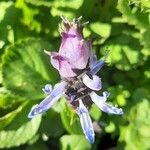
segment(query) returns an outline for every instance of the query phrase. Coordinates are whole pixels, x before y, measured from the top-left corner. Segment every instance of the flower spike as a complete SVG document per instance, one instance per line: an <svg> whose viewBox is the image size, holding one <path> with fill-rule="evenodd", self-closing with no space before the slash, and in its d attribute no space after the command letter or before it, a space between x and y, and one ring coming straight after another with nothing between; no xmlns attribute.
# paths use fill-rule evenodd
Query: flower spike
<svg viewBox="0 0 150 150"><path fill-rule="evenodd" d="M94 103L104 112L118 115L122 115L123 113L122 109L110 105L106 103L107 97L108 99L109 93L104 91L102 96L97 95L96 92L102 89L102 82L100 77L96 75L99 70L104 66L108 52L107 50L105 54L104 59L98 61L96 55L92 51L92 40L85 40L83 33L83 29L87 23L81 23L81 17L73 19L74 20L70 22L67 18L62 16L62 21L59 26L61 38L62 38L58 53L56 52L48 51L44 50L44 52L50 57L50 61L52 65L59 73L61 78L61 82L56 84L53 89L51 85L47 84L42 90L47 94L47 97L40 103L33 106L28 116L30 119L37 115L47 111L48 109L52 107L55 102L56 102L63 94L67 101L73 108L77 113L79 117L82 129L85 136L89 143L94 143L95 139L95 135L93 126L92 121L89 114L88 109Z"/></svg>

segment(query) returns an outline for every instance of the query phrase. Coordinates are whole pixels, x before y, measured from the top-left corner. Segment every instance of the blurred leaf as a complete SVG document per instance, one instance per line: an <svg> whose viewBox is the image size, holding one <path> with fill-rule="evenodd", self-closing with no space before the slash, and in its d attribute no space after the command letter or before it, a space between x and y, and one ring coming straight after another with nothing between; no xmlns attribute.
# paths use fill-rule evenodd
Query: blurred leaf
<svg viewBox="0 0 150 150"><path fill-rule="evenodd" d="M149 37L150 33L150 28L148 29L142 34L141 43L143 46L144 44L144 48L142 49L142 53L146 56L150 56L150 45L149 40L150 42L150 35Z"/></svg>
<svg viewBox="0 0 150 150"><path fill-rule="evenodd" d="M41 25L35 18L36 15L39 14L39 10L33 7L31 8L26 4L24 0L17 0L16 5L17 8L21 9L23 15L22 22L32 30L36 30L36 32L40 32L41 30Z"/></svg>
<svg viewBox="0 0 150 150"><path fill-rule="evenodd" d="M0 30L0 48L4 48L2 47L6 45L4 44L13 43L14 43L14 31L13 29L18 25L19 15L18 11L15 7L14 3L11 1L7 2L0 2ZM2 51L0 52L1 54L2 52Z"/></svg>
<svg viewBox="0 0 150 150"><path fill-rule="evenodd" d="M125 95L119 94L116 98L119 105L121 106L125 106L126 104L126 100L124 96Z"/></svg>
<svg viewBox="0 0 150 150"><path fill-rule="evenodd" d="M120 0L118 1L118 5L117 7L121 13L122 13L123 17L127 23L131 25L135 25L136 28L140 29L149 28L150 23L149 20L149 14L145 12L139 11L141 10L135 7L132 8L129 3L129 0Z"/></svg>
<svg viewBox="0 0 150 150"><path fill-rule="evenodd" d="M36 133L39 127L41 120L41 116L38 116L32 119L33 120L28 120L27 117L27 112L29 107L32 107L28 105L15 117L15 118L11 124L4 130L0 131L0 148L7 148L22 145L20 144L24 144L32 138Z"/></svg>
<svg viewBox="0 0 150 150"><path fill-rule="evenodd" d="M18 12L16 8L15 7L14 3L11 1L7 2L0 2L0 15L1 13L0 18L0 26L6 27L5 26L5 25L9 25L13 26L17 24L17 20L19 15L18 16Z"/></svg>
<svg viewBox="0 0 150 150"><path fill-rule="evenodd" d="M75 11L80 8L83 2L83 0L76 0L68 1L64 2L64 0L55 0L52 5L51 12L52 16L62 16L62 15L70 18L74 18L75 16Z"/></svg>
<svg viewBox="0 0 150 150"><path fill-rule="evenodd" d="M101 110L94 104L93 104L90 110L90 114L93 119L97 121L99 120L102 114L101 115Z"/></svg>
<svg viewBox="0 0 150 150"><path fill-rule="evenodd" d="M29 145L33 145L37 142L38 142L39 139L40 141L40 133L39 135L37 131L37 135L36 133L27 143Z"/></svg>
<svg viewBox="0 0 150 150"><path fill-rule="evenodd" d="M2 117L0 117L0 130L8 125L15 117L20 111L21 113L21 111L23 107L22 105L20 106L16 109L15 110L8 113L4 116Z"/></svg>
<svg viewBox="0 0 150 150"><path fill-rule="evenodd" d="M59 114L55 112L51 109L51 110L48 111L45 116L43 116L42 122L40 127L40 131L43 135L44 134L49 137L49 136L51 137L55 137L59 136L63 133L64 129L61 121L60 114Z"/></svg>
<svg viewBox="0 0 150 150"><path fill-rule="evenodd" d="M116 86L112 87L109 88L110 96L110 98L114 100L116 104L116 101L118 105L121 106L125 106L127 102L127 98L131 97L130 96L130 92L123 87L122 85L118 85L116 88Z"/></svg>
<svg viewBox="0 0 150 150"><path fill-rule="evenodd" d="M141 9L141 11L149 11L148 7L149 9L150 7L150 1L146 0L130 0L130 2L129 0L130 4L134 4L136 7L140 7Z"/></svg>
<svg viewBox="0 0 150 150"><path fill-rule="evenodd" d="M63 99L62 104L62 111L60 112L61 116L62 122L65 128L69 133L74 134L83 134L80 123L79 119L76 114L71 107L70 107L64 102L67 100Z"/></svg>
<svg viewBox="0 0 150 150"><path fill-rule="evenodd" d="M0 84L1 84L3 79L2 78L2 71L0 67Z"/></svg>
<svg viewBox="0 0 150 150"><path fill-rule="evenodd" d="M29 0L25 0L25 2L32 4L36 6L40 6L51 7L52 5L52 1L46 0L31 0L33 1Z"/></svg>
<svg viewBox="0 0 150 150"><path fill-rule="evenodd" d="M90 22L94 21L92 22L98 21L107 22L111 22L111 18L115 15L119 14L118 13L116 10L116 5L117 1L110 1L104 0L106 1L100 1L86 0L85 2L84 0L82 5L77 12L78 15L82 15L84 18L85 19L90 21Z"/></svg>
<svg viewBox="0 0 150 150"><path fill-rule="evenodd" d="M118 6L117 6L119 10L122 14L124 16L122 16L125 21L126 22L131 25L133 25L140 30L141 34L142 33L140 38L141 42L144 46L143 50L142 48L142 52L145 56L149 56L150 55L149 52L149 47L148 43L150 42L147 42L148 38L149 37L147 33L149 33L149 29L150 23L149 21L150 11L143 11L138 8L134 0L130 3L129 4L130 0L126 1L119 0L118 2ZM140 2L142 1L137 1L137 3L145 3L145 1L143 2L144 1ZM150 5L150 2L147 2L147 6Z"/></svg>
<svg viewBox="0 0 150 150"><path fill-rule="evenodd" d="M150 70L146 70L144 73L144 74L146 77L146 78L150 79Z"/></svg>
<svg viewBox="0 0 150 150"><path fill-rule="evenodd" d="M91 23L90 25L90 29L91 28L93 32L92 33L94 32L98 34L102 37L107 38L110 36L111 30L111 25L106 23L96 22L95 23Z"/></svg>
<svg viewBox="0 0 150 150"><path fill-rule="evenodd" d="M24 150L49 150L46 144L40 140L40 141L37 142L32 145L30 145Z"/></svg>
<svg viewBox="0 0 150 150"><path fill-rule="evenodd" d="M112 122L110 122L108 126L105 127L105 131L108 133L111 133L115 131L116 127L114 123Z"/></svg>
<svg viewBox="0 0 150 150"><path fill-rule="evenodd" d="M23 40L8 48L3 58L3 62L2 69L4 84L7 88L7 89L20 96L25 97L31 99L39 99L43 97L41 90L43 86L51 81L55 81L56 77L50 69L49 66L50 65L48 56L42 51L45 49L51 49L49 44L48 43L38 39L26 39L28 40Z"/></svg>
<svg viewBox="0 0 150 150"><path fill-rule="evenodd" d="M129 70L142 64L142 60L143 62L145 59L143 55L140 50L141 48L141 46L138 40L132 37L132 33L129 29L129 33L125 33L118 35L120 36L113 37L108 40L106 45L102 48L103 53L105 53L106 49L105 47L107 47L107 50L108 48L110 52L108 56L108 62L109 62L115 65L117 69L124 70Z"/></svg>
<svg viewBox="0 0 150 150"><path fill-rule="evenodd" d="M137 147L141 150L145 150L150 148L150 143L148 142L150 139L150 135L147 133L150 133L150 105L148 100L144 99L142 100L141 98L141 101L132 107L132 108L129 115L128 114L129 124L128 126L121 127L121 132L120 141L124 141L128 144L124 147L128 150L133 149L137 149Z"/></svg>
<svg viewBox="0 0 150 150"><path fill-rule="evenodd" d="M20 102L26 100L24 97L20 97L17 95L12 94L11 92L7 90L3 87L1 87L0 90L0 108L2 108L6 109L7 107L11 107L11 105L12 105L16 102Z"/></svg>
<svg viewBox="0 0 150 150"><path fill-rule="evenodd" d="M145 99L145 98L148 99L150 98L149 91L148 89L144 88L138 88L134 90L132 94L132 97L135 102L137 101L141 101Z"/></svg>
<svg viewBox="0 0 150 150"><path fill-rule="evenodd" d="M90 150L91 148L91 146L85 138L84 136L80 135L64 135L66 136L62 136L60 139L61 144L62 148L60 149L65 150Z"/></svg>

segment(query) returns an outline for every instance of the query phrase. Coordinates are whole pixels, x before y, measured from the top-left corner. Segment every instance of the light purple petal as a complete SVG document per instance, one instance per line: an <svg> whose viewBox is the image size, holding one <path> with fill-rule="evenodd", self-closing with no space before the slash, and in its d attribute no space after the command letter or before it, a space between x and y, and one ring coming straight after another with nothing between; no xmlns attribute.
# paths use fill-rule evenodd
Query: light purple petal
<svg viewBox="0 0 150 150"><path fill-rule="evenodd" d="M89 88L96 91L99 91L101 88L102 87L100 78L96 75L93 75L92 78L94 79L92 79L87 75L85 74L82 79L83 79L83 83Z"/></svg>
<svg viewBox="0 0 150 150"><path fill-rule="evenodd" d="M65 56L61 55L60 54L55 52L51 52L45 51L45 53L47 53L51 58L51 63L55 69L56 68L59 72L59 73L61 76L66 78L67 77L73 77L77 75L73 72L72 67L72 66L69 61Z"/></svg>
<svg viewBox="0 0 150 150"><path fill-rule="evenodd" d="M110 105L105 102L108 96L108 94L104 92L103 95L104 96L98 96L95 92L91 92L90 97L91 95L91 100L103 111L107 113L115 114L120 115L124 114L123 113L122 109L120 108L115 107Z"/></svg>
<svg viewBox="0 0 150 150"><path fill-rule="evenodd" d="M102 68L105 63L105 61L103 60L99 61L98 61L93 64L90 68L91 71L90 71L92 75L94 75Z"/></svg>
<svg viewBox="0 0 150 150"><path fill-rule="evenodd" d="M90 56L90 52L91 46L88 41L85 41L82 33L83 27L79 20L81 19L76 19L71 22L70 22L65 18L63 16L63 31L61 32L62 40L59 50L59 54L65 56L69 61L72 66L72 68L77 69L85 69L85 66L86 68Z"/></svg>
<svg viewBox="0 0 150 150"><path fill-rule="evenodd" d="M53 105L62 95L65 91L65 86L66 88L67 83L63 81L64 82L62 82L56 85L58 86L54 87L54 91L53 89L52 91L41 103L34 106L32 108L28 116L28 118L33 118L33 117L46 111L53 106Z"/></svg>
<svg viewBox="0 0 150 150"><path fill-rule="evenodd" d="M52 90L52 85L50 84L46 84L44 88L42 88L43 92L47 94L50 94Z"/></svg>
<svg viewBox="0 0 150 150"><path fill-rule="evenodd" d="M73 72L73 71L69 62L66 60L65 59L63 60L51 58L51 62L53 65L54 66L59 66L57 68L55 67L59 72L59 74L63 77L67 78L68 77L73 77L77 75Z"/></svg>
<svg viewBox="0 0 150 150"><path fill-rule="evenodd" d="M84 41L85 40L80 40L77 38L69 37L71 38L66 37L68 38L64 38L63 40L60 48L59 51L60 54L65 56L67 59L68 57L68 59L72 66L72 68L80 69L84 69L87 65L90 53L89 45L88 42Z"/></svg>
<svg viewBox="0 0 150 150"><path fill-rule="evenodd" d="M106 102L106 101L110 94L109 93L105 91L104 93L103 91L103 96L100 96L98 95L94 92L93 92L90 94L91 98L95 99L93 100L100 102L98 101Z"/></svg>
<svg viewBox="0 0 150 150"><path fill-rule="evenodd" d="M77 111L77 112L79 116L81 125L86 138L90 143L94 143L95 137L95 135L93 127L92 121L89 115L89 113L87 109L84 105L82 101L83 100L79 100L79 107Z"/></svg>

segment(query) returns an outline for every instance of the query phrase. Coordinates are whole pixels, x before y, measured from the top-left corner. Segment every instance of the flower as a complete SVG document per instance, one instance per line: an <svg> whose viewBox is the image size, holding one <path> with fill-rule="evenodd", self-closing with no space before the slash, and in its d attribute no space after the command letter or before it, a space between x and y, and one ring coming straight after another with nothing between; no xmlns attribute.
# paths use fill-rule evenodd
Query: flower
<svg viewBox="0 0 150 150"><path fill-rule="evenodd" d="M90 143L94 143L95 137L92 121L88 112L88 108L94 103L104 112L118 115L122 115L123 113L122 109L110 105L106 103L107 98L109 97L109 93L105 91L102 96L97 95L95 92L101 90L102 86L101 80L96 74L103 66L105 64L105 60L97 60L97 56L92 53L91 47L91 42L85 40L82 33L83 26L80 22L81 17L77 19L75 19L70 23L66 18L62 17L62 21L61 30L62 41L58 53L45 51L50 57L53 67L57 69L61 77L61 82L56 84L52 90L52 85L48 84L41 90L48 95L42 102L32 107L32 108L28 116L29 118L33 118L33 117L46 111L53 106L54 103L58 101L59 98L63 95L76 111L80 119L81 126L86 138Z"/></svg>

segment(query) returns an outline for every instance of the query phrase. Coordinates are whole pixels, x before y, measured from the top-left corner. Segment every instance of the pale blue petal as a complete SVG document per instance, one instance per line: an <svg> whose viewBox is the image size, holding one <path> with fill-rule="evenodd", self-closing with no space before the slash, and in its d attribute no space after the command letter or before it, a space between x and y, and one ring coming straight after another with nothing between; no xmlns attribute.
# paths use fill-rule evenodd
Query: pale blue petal
<svg viewBox="0 0 150 150"><path fill-rule="evenodd" d="M91 69L97 62L97 56L92 54L90 57L90 62L89 65Z"/></svg>
<svg viewBox="0 0 150 150"><path fill-rule="evenodd" d="M47 94L50 94L52 90L52 85L50 84L46 84L44 88L42 88L43 92Z"/></svg>
<svg viewBox="0 0 150 150"><path fill-rule="evenodd" d="M33 107L30 112L28 116L29 118L33 118L34 116L42 113L46 111L53 106L53 105L62 95L65 91L65 86L66 88L67 83L63 81L64 82L62 82L56 85L58 86L54 87L54 91L53 89L51 92L41 103L34 106Z"/></svg>
<svg viewBox="0 0 150 150"><path fill-rule="evenodd" d="M89 113L87 109L84 105L82 101L83 100L79 100L79 107L77 111L78 114L80 119L81 126L85 135L86 139L91 143L94 143L95 139L95 135L93 127L92 121L89 115Z"/></svg>
<svg viewBox="0 0 150 150"><path fill-rule="evenodd" d="M103 96L98 96L95 92L91 92L90 97L91 95L91 100L103 111L107 113L115 114L120 115L124 114L123 113L122 109L120 108L115 107L110 105L105 102L107 99L108 96L104 91Z"/></svg>
<svg viewBox="0 0 150 150"><path fill-rule="evenodd" d="M104 93L103 91L103 96L100 96L98 95L94 92L93 91L90 95L92 99L93 97L94 101L98 101L97 102L101 101L105 102L109 96L110 94L109 93L105 91Z"/></svg>
<svg viewBox="0 0 150 150"><path fill-rule="evenodd" d="M102 87L101 81L99 77L95 75L92 76L92 80L88 75L85 74L83 77L83 83L89 88L96 91L99 91Z"/></svg>
<svg viewBox="0 0 150 150"><path fill-rule="evenodd" d="M99 61L98 61L93 64L90 68L90 72L93 76L94 75L102 68L105 63L105 61L103 60Z"/></svg>

